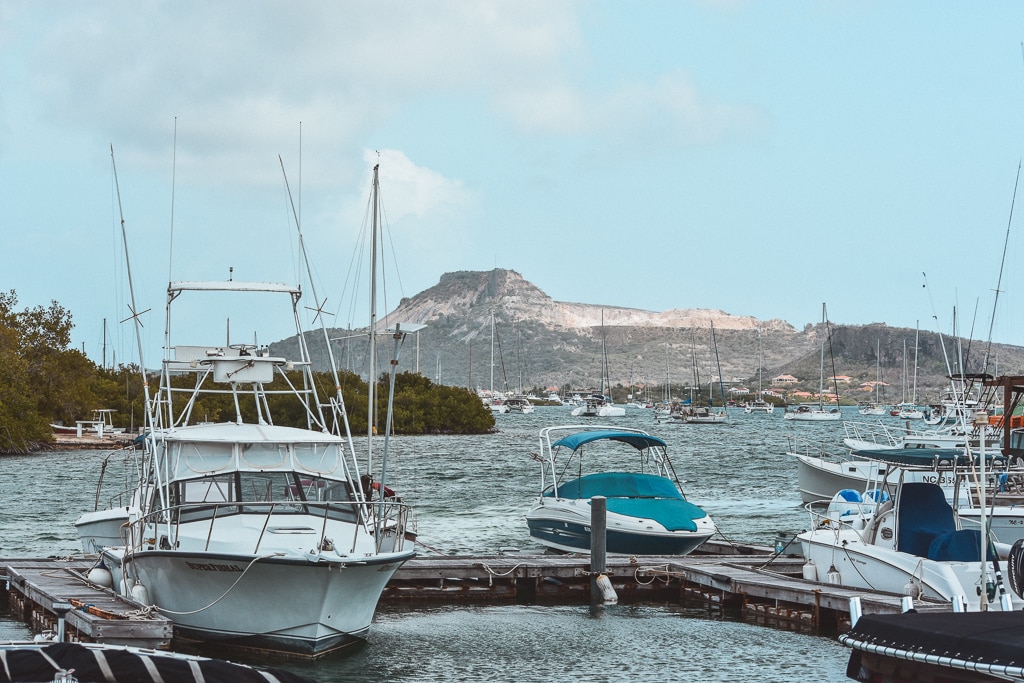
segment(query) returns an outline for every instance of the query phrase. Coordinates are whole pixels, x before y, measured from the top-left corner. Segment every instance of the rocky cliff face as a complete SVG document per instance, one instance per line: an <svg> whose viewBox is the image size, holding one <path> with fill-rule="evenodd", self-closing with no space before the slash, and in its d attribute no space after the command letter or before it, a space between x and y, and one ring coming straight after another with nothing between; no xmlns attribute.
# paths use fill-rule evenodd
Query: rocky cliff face
<svg viewBox="0 0 1024 683"><path fill-rule="evenodd" d="M504 320L525 320L567 330L580 330L598 327L603 323L607 327L708 328L712 323L719 330L752 330L761 329L792 333L797 332L788 322L777 319L761 321L749 316L735 316L715 309L674 309L662 312L580 303L557 302L514 270L496 269L488 272L464 271L443 274L438 284L413 297L405 299L388 318L423 323L428 323L443 316L470 318L482 323L489 319L492 310Z"/></svg>

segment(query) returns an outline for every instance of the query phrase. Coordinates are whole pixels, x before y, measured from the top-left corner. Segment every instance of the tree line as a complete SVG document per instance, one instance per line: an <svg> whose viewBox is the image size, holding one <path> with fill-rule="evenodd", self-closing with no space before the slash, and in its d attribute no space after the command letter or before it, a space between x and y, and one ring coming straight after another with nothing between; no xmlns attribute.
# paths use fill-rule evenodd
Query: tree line
<svg viewBox="0 0 1024 683"><path fill-rule="evenodd" d="M52 424L74 425L78 420L93 419L93 410L112 408L114 425L134 432L145 424L145 402L142 375L137 364L122 364L115 368L99 367L80 351L71 347L72 313L58 303L19 310L16 291L0 292L0 453L23 453L47 448L54 440ZM396 375L394 411L394 434L446 433L451 434L485 433L494 427L492 412L469 390L433 384L430 380L413 372ZM352 372L343 372L340 380L353 434L366 434L368 427L368 385ZM218 421L234 419L234 404L229 395L205 396L192 413L204 420ZM283 396L271 396L276 423L306 427L305 414L286 404ZM386 378L382 378L382 390L378 392L377 423L382 425L386 416ZM327 372L315 375L319 390L333 393L334 380ZM193 379L176 378L188 385ZM151 388L159 383L150 379Z"/></svg>

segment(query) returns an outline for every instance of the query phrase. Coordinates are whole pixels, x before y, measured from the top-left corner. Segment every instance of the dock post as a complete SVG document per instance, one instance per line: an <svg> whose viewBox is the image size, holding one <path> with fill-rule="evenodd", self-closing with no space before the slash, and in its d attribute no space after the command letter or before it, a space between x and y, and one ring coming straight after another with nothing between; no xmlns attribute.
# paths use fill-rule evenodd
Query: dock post
<svg viewBox="0 0 1024 683"><path fill-rule="evenodd" d="M851 627L855 627L862 615L862 606L860 596L854 596L849 599L849 610Z"/></svg>
<svg viewBox="0 0 1024 683"><path fill-rule="evenodd" d="M603 602L602 593L596 579L606 571L606 531L607 517L606 498L602 496L594 496L591 500L591 543L590 588L591 604L599 604Z"/></svg>
<svg viewBox="0 0 1024 683"><path fill-rule="evenodd" d="M66 642L66 615L73 607L70 602L61 601L53 603L52 607L57 616L57 625L56 642Z"/></svg>

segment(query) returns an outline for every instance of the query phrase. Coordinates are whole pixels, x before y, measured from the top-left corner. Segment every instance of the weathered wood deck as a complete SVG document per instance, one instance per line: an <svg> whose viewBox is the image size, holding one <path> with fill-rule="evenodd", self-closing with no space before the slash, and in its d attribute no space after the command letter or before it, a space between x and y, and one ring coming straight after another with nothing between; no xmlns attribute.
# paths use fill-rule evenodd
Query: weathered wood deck
<svg viewBox="0 0 1024 683"><path fill-rule="evenodd" d="M86 572L96 563L94 558L57 559L32 559L0 560L0 572L4 577L0 589L6 591L8 603L16 615L37 631L57 630L60 612L65 612L66 629L70 640L139 646L153 648L167 647L173 638L173 624L169 619L114 594L111 590L93 585L84 578Z"/></svg>
<svg viewBox="0 0 1024 683"><path fill-rule="evenodd" d="M776 557L767 552L755 554L695 554L684 557L608 557L606 572L622 602L659 600L674 602L701 601L710 608L740 610L758 618L800 625L813 632L834 633L848 625L850 598L859 596L863 613L897 613L903 610L903 596L806 581L802 577L803 558L792 556ZM589 602L590 574L589 557L533 554L513 554L497 556L419 557L404 564L385 589L381 602L394 604L433 603L539 602ZM914 605L919 611L951 609L936 601L920 600Z"/></svg>
<svg viewBox="0 0 1024 683"><path fill-rule="evenodd" d="M682 557L608 557L605 574L610 579L621 602L654 601L705 605L709 610L733 611L762 623L799 628L815 633L834 634L848 627L850 599L859 596L864 614L902 612L903 596L835 586L801 579L803 559L796 556L775 556L765 547L710 545L700 553ZM590 603L591 574L588 556L509 553L501 555L416 557L401 567L386 587L380 602L396 606L419 604L490 604L513 603L542 604ZM0 560L0 586L15 614L36 630L56 630L60 613L64 613L68 639L152 647L167 647L173 638L173 623L158 613L86 581L85 574L95 563L95 557ZM917 601L917 610L947 610L951 607L932 601Z"/></svg>

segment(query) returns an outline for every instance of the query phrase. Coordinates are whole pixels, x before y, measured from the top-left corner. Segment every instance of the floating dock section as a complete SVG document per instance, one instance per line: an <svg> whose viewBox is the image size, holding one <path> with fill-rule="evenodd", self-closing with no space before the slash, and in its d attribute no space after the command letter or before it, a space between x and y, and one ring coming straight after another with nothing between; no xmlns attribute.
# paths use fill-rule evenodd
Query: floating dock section
<svg viewBox="0 0 1024 683"><path fill-rule="evenodd" d="M706 606L710 610L729 612L768 625L799 629L830 636L849 629L850 599L858 596L864 613L884 614L899 613L907 608L906 596L831 585L802 579L804 560L798 556L775 555L768 548L722 545L683 557L607 557L605 574L610 580L620 602L658 601ZM591 574L588 556L511 553L498 556L419 557L404 564L388 584L381 599L384 604L481 604L490 603L561 604L590 603ZM919 600L912 606L919 611L951 611L951 606L932 600Z"/></svg>
<svg viewBox="0 0 1024 683"><path fill-rule="evenodd" d="M620 602L661 602L698 606L765 625L796 629L823 635L834 635L849 629L850 598L858 597L864 614L893 614L907 610L906 596L841 587L802 579L803 557L774 554L767 547L708 544L701 552L682 557L607 557L604 575L609 579ZM0 560L0 588L13 612L35 630L63 631L67 640L158 648L171 647L173 623L157 611L124 598L87 580L87 572L96 564L96 557ZM583 555L520 554L512 552L498 555L417 557L402 566L386 587L380 602L391 606L437 604L453 605L488 604L591 604L590 557ZM951 605L920 599L912 606L919 611L951 611Z"/></svg>
<svg viewBox="0 0 1024 683"><path fill-rule="evenodd" d="M169 647L173 636L173 623L151 609L117 595L110 589L89 582L86 575L96 564L96 558L0 560L0 587L13 613L36 631L63 634L62 640L127 645L154 649Z"/></svg>

